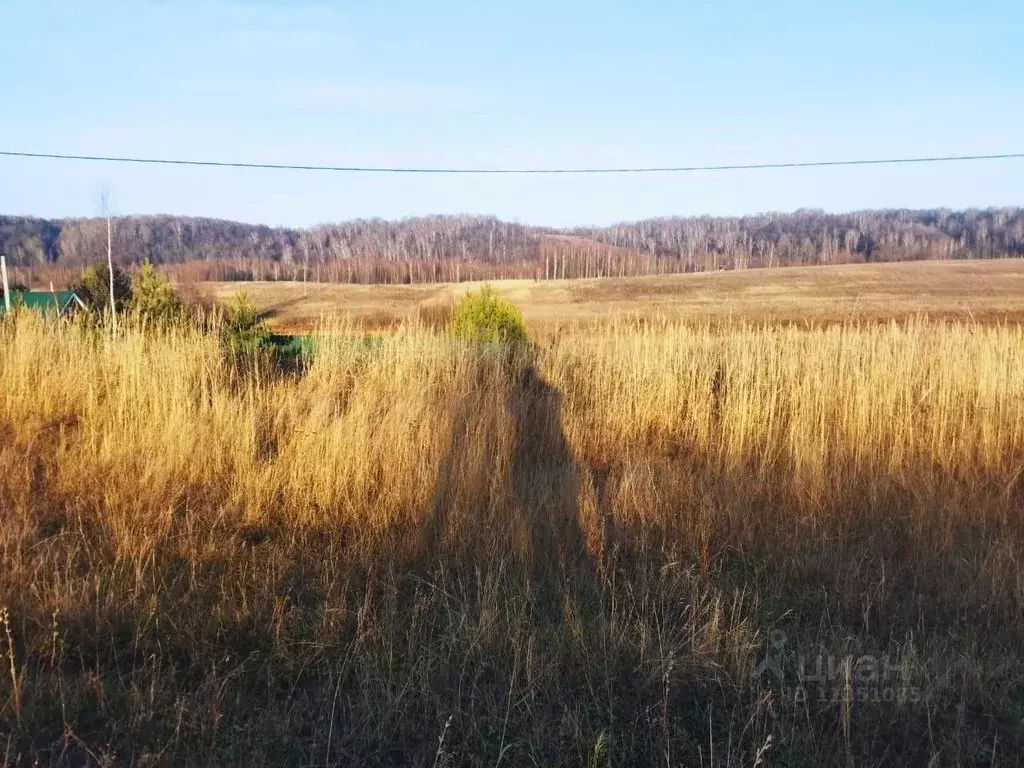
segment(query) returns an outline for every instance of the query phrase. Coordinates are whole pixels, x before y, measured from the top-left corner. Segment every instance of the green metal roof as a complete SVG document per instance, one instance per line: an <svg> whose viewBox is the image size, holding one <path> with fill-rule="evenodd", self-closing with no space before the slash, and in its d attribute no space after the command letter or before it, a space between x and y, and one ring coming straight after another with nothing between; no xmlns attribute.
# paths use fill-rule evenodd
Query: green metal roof
<svg viewBox="0 0 1024 768"><path fill-rule="evenodd" d="M12 309L16 306L22 306L46 314L54 313L63 314L70 304L82 302L73 291L12 291L10 296ZM5 304L0 297L0 318L5 314Z"/></svg>

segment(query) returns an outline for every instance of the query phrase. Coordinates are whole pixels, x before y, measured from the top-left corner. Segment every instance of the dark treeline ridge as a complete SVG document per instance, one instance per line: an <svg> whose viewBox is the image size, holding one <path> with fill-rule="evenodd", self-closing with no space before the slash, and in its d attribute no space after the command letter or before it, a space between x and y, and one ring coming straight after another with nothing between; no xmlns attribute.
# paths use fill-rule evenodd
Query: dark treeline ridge
<svg viewBox="0 0 1024 768"><path fill-rule="evenodd" d="M398 283L510 278L542 279L641 275L761 267L927 259L967 259L1024 256L1024 208L976 210L885 210L835 214L814 210L733 217L672 217L598 227L559 229L534 227L483 216L432 216L395 221L359 220L304 229L278 228L211 219L168 216L119 217L113 222L113 258L123 265L136 265L148 260L163 267L179 280L296 280L373 283ZM46 219L0 216L0 246L17 278L30 284L80 273L83 266L106 258L106 222L101 219Z"/></svg>

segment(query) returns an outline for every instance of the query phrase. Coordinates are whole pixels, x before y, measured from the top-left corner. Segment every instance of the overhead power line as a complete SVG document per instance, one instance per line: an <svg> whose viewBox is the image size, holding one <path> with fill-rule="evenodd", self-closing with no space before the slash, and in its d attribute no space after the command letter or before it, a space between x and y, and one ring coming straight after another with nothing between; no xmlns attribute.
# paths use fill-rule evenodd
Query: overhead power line
<svg viewBox="0 0 1024 768"><path fill-rule="evenodd" d="M399 174L502 174L506 175L543 174L637 174L710 172L805 168L940 163L972 161L1020 159L1024 157L1024 152L1018 153L865 159L713 165L634 167L576 168L450 168L351 166L198 160L20 152L0 150L0 156L20 158L176 166L354 173Z"/></svg>

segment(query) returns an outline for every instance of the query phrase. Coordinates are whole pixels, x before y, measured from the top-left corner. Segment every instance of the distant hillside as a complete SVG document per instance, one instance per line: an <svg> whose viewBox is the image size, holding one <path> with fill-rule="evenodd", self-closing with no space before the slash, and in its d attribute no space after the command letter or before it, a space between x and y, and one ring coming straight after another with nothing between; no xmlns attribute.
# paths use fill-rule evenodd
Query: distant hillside
<svg viewBox="0 0 1024 768"><path fill-rule="evenodd" d="M114 256L122 264L137 264L145 260L168 266L182 279L296 279L355 282L425 282L508 277L552 278L634 275L809 264L949 258L961 259L1024 256L1024 209L889 211L832 214L816 211L734 217L663 218L603 227L554 230L478 216L434 216L397 221L359 220L301 230L260 226L211 219L164 216L122 217L114 222ZM101 219L50 220L0 215L0 246L10 265L31 280L52 269L75 270L106 257L106 226Z"/></svg>

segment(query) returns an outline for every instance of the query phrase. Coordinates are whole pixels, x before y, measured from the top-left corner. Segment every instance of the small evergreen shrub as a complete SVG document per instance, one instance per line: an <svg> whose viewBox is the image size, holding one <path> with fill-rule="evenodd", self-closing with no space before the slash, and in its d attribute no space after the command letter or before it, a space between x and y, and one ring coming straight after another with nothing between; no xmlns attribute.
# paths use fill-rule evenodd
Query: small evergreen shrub
<svg viewBox="0 0 1024 768"><path fill-rule="evenodd" d="M512 302L499 296L489 284L485 284L479 291L467 293L456 306L449 327L452 334L456 338L488 343L502 343L517 347L528 343L527 328L521 312Z"/></svg>
<svg viewBox="0 0 1024 768"><path fill-rule="evenodd" d="M91 313L98 317L110 316L110 272L106 263L99 263L85 270L80 281L72 286L72 290L85 302ZM113 267L114 297L118 314L122 313L132 303L133 289L131 277L116 264Z"/></svg>
<svg viewBox="0 0 1024 768"><path fill-rule="evenodd" d="M256 307L244 292L239 292L227 309L220 329L221 341L225 348L232 354L243 356L255 355L268 348L271 343L271 334Z"/></svg>
<svg viewBox="0 0 1024 768"><path fill-rule="evenodd" d="M132 312L144 323L150 326L165 328L184 322L185 311L182 303L175 293L169 281L156 272L152 264L148 261L143 264L141 271L133 280Z"/></svg>

